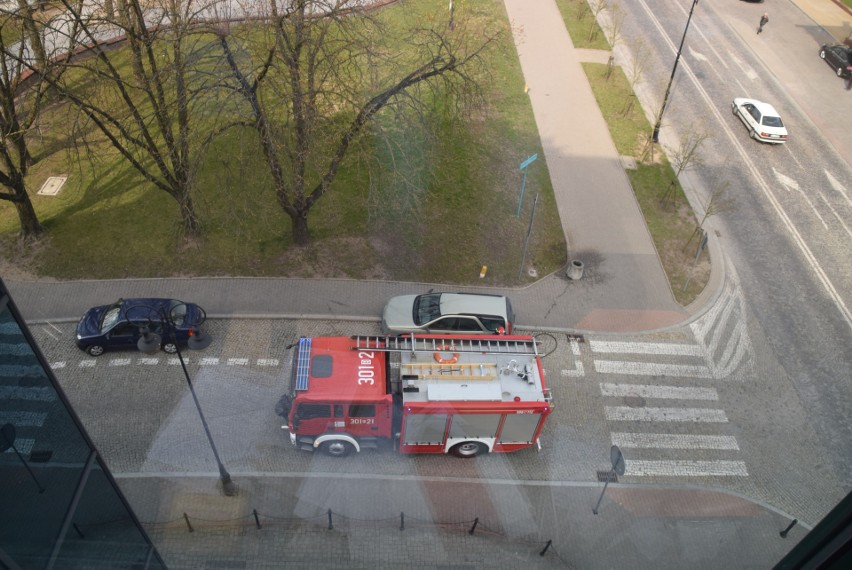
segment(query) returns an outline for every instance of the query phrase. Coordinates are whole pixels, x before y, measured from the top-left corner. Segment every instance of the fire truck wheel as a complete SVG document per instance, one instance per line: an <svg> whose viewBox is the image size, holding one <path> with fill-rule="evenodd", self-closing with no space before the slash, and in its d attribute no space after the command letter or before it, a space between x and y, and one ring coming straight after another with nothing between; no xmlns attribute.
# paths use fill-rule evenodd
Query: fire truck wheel
<svg viewBox="0 0 852 570"><path fill-rule="evenodd" d="M344 441L336 440L334 441L330 441L324 442L321 446L322 451L326 454L333 457L344 457L349 455L355 448L349 443Z"/></svg>
<svg viewBox="0 0 852 570"><path fill-rule="evenodd" d="M460 443L454 446L450 449L450 453L455 456L461 458L470 458L484 453L488 450L486 446L478 442L469 441Z"/></svg>

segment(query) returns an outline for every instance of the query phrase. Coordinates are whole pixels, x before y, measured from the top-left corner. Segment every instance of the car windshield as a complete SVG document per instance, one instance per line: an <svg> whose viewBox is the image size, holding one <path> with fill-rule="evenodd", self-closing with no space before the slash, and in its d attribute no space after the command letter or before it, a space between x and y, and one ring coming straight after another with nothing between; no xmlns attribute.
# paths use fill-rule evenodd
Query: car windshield
<svg viewBox="0 0 852 570"><path fill-rule="evenodd" d="M114 305L105 311L102 321L101 330L103 333L113 328L119 319L120 311L120 305Z"/></svg>
<svg viewBox="0 0 852 570"><path fill-rule="evenodd" d="M774 127L782 127L784 126L782 122L780 117L774 116L764 116L761 123L765 126Z"/></svg>
<svg viewBox="0 0 852 570"><path fill-rule="evenodd" d="M421 325L431 321L441 316L440 309L440 294L426 294L418 296L415 300L413 310L413 319L416 325Z"/></svg>

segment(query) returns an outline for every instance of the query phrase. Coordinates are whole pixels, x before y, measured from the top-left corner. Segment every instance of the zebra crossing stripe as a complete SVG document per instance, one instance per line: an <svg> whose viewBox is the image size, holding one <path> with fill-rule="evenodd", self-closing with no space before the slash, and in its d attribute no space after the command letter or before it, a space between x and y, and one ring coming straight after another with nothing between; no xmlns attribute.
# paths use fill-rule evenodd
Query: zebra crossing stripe
<svg viewBox="0 0 852 570"><path fill-rule="evenodd" d="M610 421L634 421L657 422L685 422L708 423L727 423L728 420L724 411L720 409L688 408L635 408L627 406L605 406L606 419Z"/></svg>
<svg viewBox="0 0 852 570"><path fill-rule="evenodd" d="M35 440L26 438L15 438L14 446L17 451L23 455L29 454L34 446ZM11 446L5 453L15 453Z"/></svg>
<svg viewBox="0 0 852 570"><path fill-rule="evenodd" d="M602 396L618 397L637 396L650 399L706 400L719 400L717 390L712 388L644 385L605 383L599 383Z"/></svg>
<svg viewBox="0 0 852 570"><path fill-rule="evenodd" d="M685 460L663 461L625 460L625 475L636 476L732 476L747 477L748 475L744 462L720 460L714 461L699 461Z"/></svg>
<svg viewBox="0 0 852 570"><path fill-rule="evenodd" d="M714 435L691 435L644 433L611 433L612 444L625 448L670 449L699 449L740 450L737 441L733 436Z"/></svg>
<svg viewBox="0 0 852 570"><path fill-rule="evenodd" d="M9 400L13 399L17 400L36 401L41 401L50 402L56 400L56 393L52 388L46 387L30 387L8 386L0 386L0 399Z"/></svg>
<svg viewBox="0 0 852 570"><path fill-rule="evenodd" d="M701 378L712 378L713 376L709 368L703 365L684 365L638 362L632 362L601 360L594 360L595 370L600 373L619 374L650 376L667 376Z"/></svg>
<svg viewBox="0 0 852 570"><path fill-rule="evenodd" d="M593 352L628 354L680 355L703 357L704 352L700 346L683 344L671 343L631 342L596 340L590 340L589 344Z"/></svg>
<svg viewBox="0 0 852 570"><path fill-rule="evenodd" d="M0 412L0 424L12 423L17 427L41 427L47 417L47 413L15 411L9 412Z"/></svg>

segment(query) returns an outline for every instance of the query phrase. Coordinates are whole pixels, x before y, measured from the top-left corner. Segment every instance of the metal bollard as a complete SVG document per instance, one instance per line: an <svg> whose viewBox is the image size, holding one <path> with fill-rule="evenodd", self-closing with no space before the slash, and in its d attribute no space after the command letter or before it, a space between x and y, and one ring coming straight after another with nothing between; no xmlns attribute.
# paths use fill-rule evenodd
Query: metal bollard
<svg viewBox="0 0 852 570"><path fill-rule="evenodd" d="M183 514L186 524L188 528L189 532L193 532L194 530L191 524L188 516L187 513L184 512Z"/></svg>
<svg viewBox="0 0 852 570"><path fill-rule="evenodd" d="M257 529L261 529L262 528L260 523L259 520L258 514L256 510L257 509L253 509L253 514L255 521Z"/></svg>
<svg viewBox="0 0 852 570"><path fill-rule="evenodd" d="M477 526L479 521L478 517L476 517L474 521L473 525L469 531L469 535L473 535Z"/></svg>
<svg viewBox="0 0 852 570"><path fill-rule="evenodd" d="M782 538L786 538L790 530L797 524L798 520L794 519L789 525L788 527L783 530L779 533Z"/></svg>
<svg viewBox="0 0 852 570"><path fill-rule="evenodd" d="M545 546L541 552L538 554L543 557L552 544L552 540L548 540Z"/></svg>
<svg viewBox="0 0 852 570"><path fill-rule="evenodd" d="M327 512L328 518L328 530L332 530L333 528L332 515L332 510L329 508Z"/></svg>

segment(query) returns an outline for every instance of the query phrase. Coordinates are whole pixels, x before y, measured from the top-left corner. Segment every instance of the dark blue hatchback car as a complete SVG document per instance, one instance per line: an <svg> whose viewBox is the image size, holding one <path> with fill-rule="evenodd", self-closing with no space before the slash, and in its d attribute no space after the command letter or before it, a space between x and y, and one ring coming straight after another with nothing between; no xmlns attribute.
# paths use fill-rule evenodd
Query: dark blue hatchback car
<svg viewBox="0 0 852 570"><path fill-rule="evenodd" d="M146 330L158 334L162 339L161 349L168 353L175 353L177 349L175 341L184 347L190 337L200 332L200 325L206 320L206 314L200 306L172 299L150 298L138 298L134 299L120 299L113 304L100 306L89 309L78 322L76 332L76 345L92 356L100 356L105 350L122 349L136 349L137 343ZM168 329L173 329L173 334Z"/></svg>

